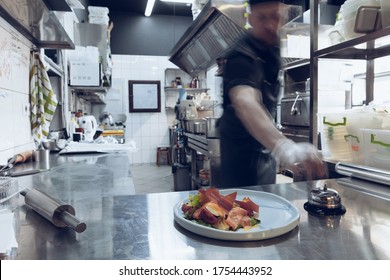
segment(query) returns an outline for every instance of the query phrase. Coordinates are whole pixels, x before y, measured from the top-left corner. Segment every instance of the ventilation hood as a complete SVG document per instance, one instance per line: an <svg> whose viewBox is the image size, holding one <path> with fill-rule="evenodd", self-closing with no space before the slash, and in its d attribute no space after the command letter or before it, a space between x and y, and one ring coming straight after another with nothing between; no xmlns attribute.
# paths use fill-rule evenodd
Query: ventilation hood
<svg viewBox="0 0 390 280"><path fill-rule="evenodd" d="M39 48L58 49L74 49L75 45L70 38L54 13L54 11L71 11L71 9L65 0L1 0L0 5L0 16L6 20L10 24L24 36Z"/></svg>
<svg viewBox="0 0 390 280"><path fill-rule="evenodd" d="M236 41L245 34L247 22L245 16L246 10L245 1L229 0L210 0L204 7L200 13L179 40L171 51L169 60L183 70L190 74L200 71L205 71L215 64L217 59L222 57L230 51ZM302 15L302 6L286 5L287 11L286 23Z"/></svg>
<svg viewBox="0 0 390 280"><path fill-rule="evenodd" d="M245 15L246 9L243 2L229 0L210 0L204 7L200 13L179 40L171 51L169 60L175 64L180 68L190 74L199 71L205 70L214 64L216 59L220 57L230 49L233 45L245 32L245 26L246 22Z"/></svg>

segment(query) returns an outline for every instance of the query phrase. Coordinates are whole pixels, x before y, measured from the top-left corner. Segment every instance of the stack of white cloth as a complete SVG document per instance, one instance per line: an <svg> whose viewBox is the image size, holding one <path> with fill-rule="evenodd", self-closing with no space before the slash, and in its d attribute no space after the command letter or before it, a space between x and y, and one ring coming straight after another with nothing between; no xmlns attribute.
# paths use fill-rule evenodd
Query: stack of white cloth
<svg viewBox="0 0 390 280"><path fill-rule="evenodd" d="M89 23L98 24L103 24L108 26L109 24L109 19L110 21L108 14L109 14L109 10L107 7L89 6L88 7L89 14L88 19Z"/></svg>

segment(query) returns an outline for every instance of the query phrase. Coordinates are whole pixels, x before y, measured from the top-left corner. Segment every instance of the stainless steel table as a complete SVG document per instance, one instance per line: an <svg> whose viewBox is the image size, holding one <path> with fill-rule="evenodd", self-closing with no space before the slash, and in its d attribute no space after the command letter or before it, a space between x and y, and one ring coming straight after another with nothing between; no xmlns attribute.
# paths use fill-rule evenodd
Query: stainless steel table
<svg viewBox="0 0 390 280"><path fill-rule="evenodd" d="M390 259L390 244L388 240L390 233L390 193L388 188L383 186L347 178L334 180L258 186L254 186L249 189L274 193L288 199L300 210L300 223L295 229L279 237L261 241L225 241L206 238L187 231L173 221L173 207L179 201L188 197L191 191L138 195L132 195L132 182L126 155L116 154L98 155L87 155L77 162L73 157L63 158L59 156L55 158L56 166L50 171L19 178L19 182L27 187L34 187L73 205L76 210L76 216L87 223L87 230L79 234L70 229L57 228L23 204L23 199L19 198L18 205L14 210L15 234L18 245L11 258L18 259L123 259L187 260L200 259L319 259ZM347 212L344 216L321 217L308 214L302 206L307 200L308 193L312 188L325 182L340 193Z"/></svg>

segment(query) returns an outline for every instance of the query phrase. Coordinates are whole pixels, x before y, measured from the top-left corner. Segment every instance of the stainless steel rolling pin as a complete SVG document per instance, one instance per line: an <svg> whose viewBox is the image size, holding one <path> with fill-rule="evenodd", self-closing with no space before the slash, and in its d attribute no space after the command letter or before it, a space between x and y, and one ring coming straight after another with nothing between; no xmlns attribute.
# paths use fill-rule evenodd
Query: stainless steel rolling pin
<svg viewBox="0 0 390 280"><path fill-rule="evenodd" d="M387 185L390 185L390 171L388 171L371 167L359 165L348 163L338 162L335 167L336 172L340 174L361 179L379 183Z"/></svg>
<svg viewBox="0 0 390 280"><path fill-rule="evenodd" d="M75 209L70 205L66 204L61 201L55 199L40 191L36 189L27 189L19 193L25 197L25 203L42 216L53 224L58 227L69 227L79 233L83 232L86 228L86 224L84 222L80 222L75 216Z"/></svg>

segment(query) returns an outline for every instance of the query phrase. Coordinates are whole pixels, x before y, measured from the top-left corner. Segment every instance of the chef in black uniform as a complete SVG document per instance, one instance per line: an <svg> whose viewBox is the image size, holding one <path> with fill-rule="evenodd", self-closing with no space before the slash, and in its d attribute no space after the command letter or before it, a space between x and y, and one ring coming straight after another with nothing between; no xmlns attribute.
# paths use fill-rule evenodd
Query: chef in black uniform
<svg viewBox="0 0 390 280"><path fill-rule="evenodd" d="M222 187L238 187L267 184L273 184L276 180L276 169L277 163L296 172L308 180L314 179L325 178L327 174L326 166L317 150L310 143L295 143L283 136L275 126L276 108L280 85L280 48L279 31L281 24L284 4L276 0L250 0L249 22L251 27L247 33L227 56L223 71L223 101L224 111L219 121L219 126L221 137L221 163Z"/></svg>

